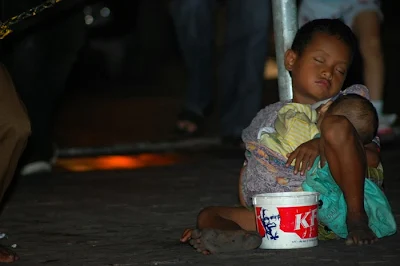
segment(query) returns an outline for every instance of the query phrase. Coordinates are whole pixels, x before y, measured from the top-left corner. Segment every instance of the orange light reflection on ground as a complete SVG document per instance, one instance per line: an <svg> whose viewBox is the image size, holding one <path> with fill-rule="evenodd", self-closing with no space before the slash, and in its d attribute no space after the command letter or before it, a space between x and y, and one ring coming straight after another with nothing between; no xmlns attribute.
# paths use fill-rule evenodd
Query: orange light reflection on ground
<svg viewBox="0 0 400 266"><path fill-rule="evenodd" d="M59 158L56 163L56 167L69 171L78 172L90 171L107 170L124 170L135 169L147 167L163 166L175 164L183 161L183 157L176 154L141 154L137 155L117 155L107 156L91 157L69 158Z"/></svg>

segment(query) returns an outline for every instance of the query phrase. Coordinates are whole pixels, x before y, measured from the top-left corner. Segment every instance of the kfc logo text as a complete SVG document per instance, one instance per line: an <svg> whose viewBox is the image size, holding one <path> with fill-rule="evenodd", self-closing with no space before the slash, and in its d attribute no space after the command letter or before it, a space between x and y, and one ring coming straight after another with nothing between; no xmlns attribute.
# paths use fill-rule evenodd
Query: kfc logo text
<svg viewBox="0 0 400 266"><path fill-rule="evenodd" d="M316 238L318 235L317 205L310 206L288 207L278 207L279 215L281 219L280 224L280 229L285 232L290 233L296 233L301 239Z"/></svg>

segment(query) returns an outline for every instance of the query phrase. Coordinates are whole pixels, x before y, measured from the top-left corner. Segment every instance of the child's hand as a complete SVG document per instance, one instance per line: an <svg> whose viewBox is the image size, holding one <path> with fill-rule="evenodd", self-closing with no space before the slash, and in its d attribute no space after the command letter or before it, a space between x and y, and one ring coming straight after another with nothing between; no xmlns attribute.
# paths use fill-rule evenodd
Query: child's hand
<svg viewBox="0 0 400 266"><path fill-rule="evenodd" d="M289 167L293 161L295 159L294 174L297 174L299 171L301 175L304 175L306 170L312 169L311 168L315 160L319 155L319 138L317 138L306 142L301 145L291 153L287 154L288 159L286 163L286 167Z"/></svg>

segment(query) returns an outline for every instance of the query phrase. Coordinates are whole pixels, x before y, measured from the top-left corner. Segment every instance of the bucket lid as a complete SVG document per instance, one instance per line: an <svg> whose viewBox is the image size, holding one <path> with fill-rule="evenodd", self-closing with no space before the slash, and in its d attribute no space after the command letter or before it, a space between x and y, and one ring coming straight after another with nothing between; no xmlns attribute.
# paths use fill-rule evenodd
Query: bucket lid
<svg viewBox="0 0 400 266"><path fill-rule="evenodd" d="M260 204L272 204L277 205L281 204L283 205L298 204L313 204L318 202L319 198L319 192L308 192L302 191L300 192L286 192L268 193L258 194L253 197L253 205Z"/></svg>

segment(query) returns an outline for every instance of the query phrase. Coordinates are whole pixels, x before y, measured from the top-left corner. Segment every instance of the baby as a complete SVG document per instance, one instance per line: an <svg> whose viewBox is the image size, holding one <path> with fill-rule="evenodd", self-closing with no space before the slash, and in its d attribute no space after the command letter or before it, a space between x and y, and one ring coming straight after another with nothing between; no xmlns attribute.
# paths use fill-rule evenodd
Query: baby
<svg viewBox="0 0 400 266"><path fill-rule="evenodd" d="M296 149L300 145L316 137L319 133L319 128L326 114L344 116L349 120L356 130L363 144L367 144L373 141L376 134L378 123L378 119L376 111L371 102L362 96L354 93L345 95L342 94L322 105L316 111L310 105L295 103L288 103L279 110L274 124L274 128L269 127L265 127L260 130L258 136L260 143L285 157Z"/></svg>

